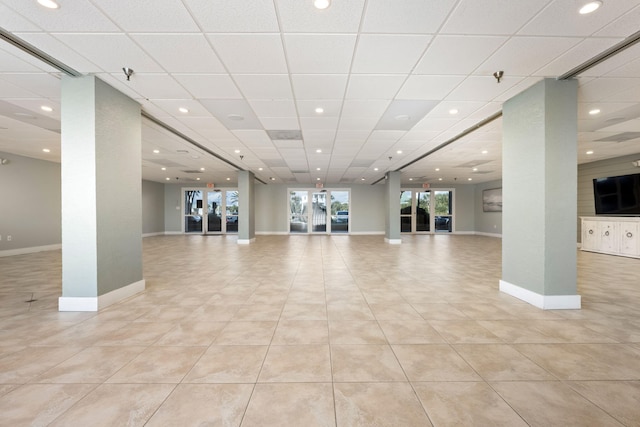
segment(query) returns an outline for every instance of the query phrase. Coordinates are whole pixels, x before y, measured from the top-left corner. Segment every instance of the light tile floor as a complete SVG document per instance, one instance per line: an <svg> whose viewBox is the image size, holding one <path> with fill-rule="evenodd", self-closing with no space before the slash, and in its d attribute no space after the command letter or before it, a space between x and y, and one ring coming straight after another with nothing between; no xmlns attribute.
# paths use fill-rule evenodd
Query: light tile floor
<svg viewBox="0 0 640 427"><path fill-rule="evenodd" d="M497 291L501 272L501 239L475 236L404 236L401 245L385 245L382 236L259 236L253 245L238 245L234 236L167 236L144 238L144 273L147 291L97 313L59 313L56 307L61 288L61 257L59 251L0 258L0 425L15 426L326 426L640 426L640 260L579 252L579 292L583 298L583 310L545 312Z"/></svg>

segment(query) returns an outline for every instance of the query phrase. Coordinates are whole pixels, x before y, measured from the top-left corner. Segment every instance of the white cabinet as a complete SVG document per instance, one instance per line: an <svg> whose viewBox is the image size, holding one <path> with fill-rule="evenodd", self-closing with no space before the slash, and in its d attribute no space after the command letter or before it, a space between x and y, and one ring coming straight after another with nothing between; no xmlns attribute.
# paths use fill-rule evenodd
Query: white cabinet
<svg viewBox="0 0 640 427"><path fill-rule="evenodd" d="M582 217L582 242L581 249L585 251L599 252L609 254L640 258L640 217Z"/></svg>

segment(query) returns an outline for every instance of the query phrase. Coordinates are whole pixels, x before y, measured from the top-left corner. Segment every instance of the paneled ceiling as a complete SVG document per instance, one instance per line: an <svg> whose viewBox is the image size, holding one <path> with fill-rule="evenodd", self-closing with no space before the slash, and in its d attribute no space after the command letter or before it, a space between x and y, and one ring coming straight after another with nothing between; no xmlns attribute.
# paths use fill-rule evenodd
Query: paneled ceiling
<svg viewBox="0 0 640 427"><path fill-rule="evenodd" d="M236 170L250 170L264 183L341 185L378 182L387 171L401 170L403 183L478 183L501 178L501 104L545 77L558 77L637 34L640 17L640 0L604 0L599 10L585 16L577 12L588 0L333 0L326 10L315 9L312 0L57 0L59 9L47 9L34 0L0 0L0 28L6 36L23 42L82 74L93 74L142 104L143 117L142 178L160 182L213 182L217 185L236 184ZM578 74L579 100L578 163L583 163L640 152L640 42ZM60 80L63 73L6 41L0 41L0 151L60 162ZM123 66L135 70L128 82ZM460 137L490 117L497 118ZM505 72L499 83L492 73Z"/></svg>

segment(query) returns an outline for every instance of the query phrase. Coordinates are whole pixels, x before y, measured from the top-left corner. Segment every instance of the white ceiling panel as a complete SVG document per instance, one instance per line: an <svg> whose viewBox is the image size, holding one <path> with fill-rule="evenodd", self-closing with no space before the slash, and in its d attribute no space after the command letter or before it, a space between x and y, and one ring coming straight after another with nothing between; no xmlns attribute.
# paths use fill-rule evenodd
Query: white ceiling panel
<svg viewBox="0 0 640 427"><path fill-rule="evenodd" d="M309 100L314 99L340 99L344 97L347 79L347 75L322 75L320 74L314 75L299 74L290 76L292 81L296 98Z"/></svg>
<svg viewBox="0 0 640 427"><path fill-rule="evenodd" d="M0 74L0 78L17 86L26 89L30 92L42 97L49 98L60 98L61 95L60 90L61 85L59 77L44 73L22 73L20 74L8 73L6 74Z"/></svg>
<svg viewBox="0 0 640 427"><path fill-rule="evenodd" d="M638 85L638 80L630 78L611 78L601 77L603 78L594 79L579 87L578 95L580 102L595 102L609 98L616 94L611 91L612 83L615 87L617 93L623 93L627 92Z"/></svg>
<svg viewBox="0 0 640 427"><path fill-rule="evenodd" d="M32 22L31 22L23 16L11 9L7 7L0 3L0 16L2 16L2 19L0 27L4 28L4 29L15 33L22 31L38 31L40 28Z"/></svg>
<svg viewBox="0 0 640 427"><path fill-rule="evenodd" d="M441 34L466 34L489 35L509 35L515 33L528 21L546 5L546 0L539 1L523 0L511 0L507 2L503 0L461 0L441 30Z"/></svg>
<svg viewBox="0 0 640 427"><path fill-rule="evenodd" d="M30 73L35 72L43 72L42 68L35 66L24 60L20 58L9 53L8 49L3 49L3 72L26 72ZM0 47L10 47L8 46L0 46Z"/></svg>
<svg viewBox="0 0 640 427"><path fill-rule="evenodd" d="M426 117L417 124L411 131L428 131L432 132L436 131L441 132L446 130L452 126L457 122L457 118L438 118Z"/></svg>
<svg viewBox="0 0 640 427"><path fill-rule="evenodd" d="M636 4L636 6L625 14L612 22L599 31L594 34L594 36L603 37L626 37L638 31L638 22L640 22L640 5Z"/></svg>
<svg viewBox="0 0 640 427"><path fill-rule="evenodd" d="M214 117L211 116L207 117L201 116L199 117L184 117L180 118L180 122L192 129L199 132L208 131L215 131L217 136L219 136L221 132L228 137L231 136L228 130L224 127L221 122Z"/></svg>
<svg viewBox="0 0 640 427"><path fill-rule="evenodd" d="M201 100L203 106L208 110L222 123L230 130L239 129L262 129L262 126L247 102L243 100Z"/></svg>
<svg viewBox="0 0 640 427"><path fill-rule="evenodd" d="M598 53L602 52L617 43L620 39L604 38L590 38L582 41L561 55L556 59L550 62L532 74L541 77L552 77L561 75L575 67L578 64L585 62L590 59ZM591 70L587 70L583 75L598 75L592 74Z"/></svg>
<svg viewBox="0 0 640 427"><path fill-rule="evenodd" d="M68 45L73 46L74 50L97 65L103 70L107 72L121 72L122 67L128 67L133 69L136 73L145 72L163 72L162 68L138 46L135 42L125 35L121 34L70 34L58 33L54 36ZM100 49L95 48L100 45Z"/></svg>
<svg viewBox="0 0 640 427"><path fill-rule="evenodd" d="M484 102L452 101L442 101L428 113L426 117L430 117L449 118L454 117L458 119L467 117L487 104ZM452 113L452 110L456 110L458 113Z"/></svg>
<svg viewBox="0 0 640 427"><path fill-rule="evenodd" d="M9 103L39 115L46 115L46 116L59 121L61 111L59 99L45 99L39 98L37 99L18 99L8 100ZM40 108L44 105L54 109L50 112L45 112ZM59 123L57 123L55 127L59 127Z"/></svg>
<svg viewBox="0 0 640 427"><path fill-rule="evenodd" d="M472 73L486 58L494 53L499 47L505 43L508 37L499 37L481 36L477 37L461 36L435 36L427 51L418 64L413 74L432 74L449 75L454 74L467 75Z"/></svg>
<svg viewBox="0 0 640 427"><path fill-rule="evenodd" d="M281 30L286 33L290 32L321 33L353 33L357 32L360 24L360 20L365 0L334 1L330 8L322 10L316 9L311 1L289 0L275 0L281 24Z"/></svg>
<svg viewBox="0 0 640 427"><path fill-rule="evenodd" d="M407 73L412 70L424 52L433 36L423 35L366 35L361 35L357 46L352 69L352 73L369 73L373 74L398 73Z"/></svg>
<svg viewBox="0 0 640 427"><path fill-rule="evenodd" d="M342 117L380 117L387 109L391 101L389 100L376 100L378 99L370 100L350 100L346 99L344 103L342 111Z"/></svg>
<svg viewBox="0 0 640 427"><path fill-rule="evenodd" d="M272 141L264 130L234 130L233 133L240 140L244 143L251 147L259 147L268 148L273 147Z"/></svg>
<svg viewBox="0 0 640 427"><path fill-rule="evenodd" d="M117 26L111 21L92 4L86 1L71 1L65 2L63 6L58 9L50 9L40 6L36 1L12 0L3 0L3 3L28 20L46 31L85 32L83 31L108 32L113 32L119 30Z"/></svg>
<svg viewBox="0 0 640 427"><path fill-rule="evenodd" d="M518 33L524 35L565 36L589 36L601 29L619 16L627 11L633 6L632 2L620 1L607 1L598 13L594 13L583 15L578 13L579 8L587 1L580 2L563 0L554 0L551 4L522 28Z"/></svg>
<svg viewBox="0 0 640 427"><path fill-rule="evenodd" d="M229 75L223 74L173 74L174 77L183 87L189 91L194 98L217 99L237 99L242 98L242 95Z"/></svg>
<svg viewBox="0 0 640 427"><path fill-rule="evenodd" d="M422 0L403 0L403 6L412 11L408 15L403 8L399 8L396 2L391 2L387 0L368 0L362 31L368 33L405 33L420 34L433 33L437 32L445 19L452 9L456 2L455 0L441 0L434 2L426 2Z"/></svg>
<svg viewBox="0 0 640 427"><path fill-rule="evenodd" d="M361 131L365 130L369 131L373 130L380 119L377 117L345 117L340 120L339 125L339 131Z"/></svg>
<svg viewBox="0 0 640 427"><path fill-rule="evenodd" d="M49 34L43 33L21 33L16 35L21 39L24 40L40 50L55 58L65 57L65 63L75 70L82 70L87 73L95 73L101 71L101 68L78 53L73 50L68 46L56 38ZM22 54L20 58L29 62L34 66L39 67L46 71L59 72L54 68L49 66L29 55L21 51Z"/></svg>
<svg viewBox="0 0 640 427"><path fill-rule="evenodd" d="M101 0L95 4L99 8L122 29L127 32L194 32L199 30L188 11L184 6L181 0L136 0L124 8L121 0ZM152 14L149 10L153 10Z"/></svg>
<svg viewBox="0 0 640 427"><path fill-rule="evenodd" d="M446 100L459 101L457 100L476 101L490 101L520 82L523 78L506 76L502 78L500 83L497 83L495 77L491 76L471 76L466 79L455 89L451 93Z"/></svg>
<svg viewBox="0 0 640 427"><path fill-rule="evenodd" d="M260 117L259 119L265 129L270 130L299 130L300 128L299 121L297 117L277 117L273 118L265 117Z"/></svg>
<svg viewBox="0 0 640 427"><path fill-rule="evenodd" d="M204 36L200 34L132 34L131 37L152 57L168 72L177 73L189 72L190 73L224 73L225 69Z"/></svg>
<svg viewBox="0 0 640 427"><path fill-rule="evenodd" d="M145 98L150 99L191 99L191 95L168 74L159 74L135 73L128 82L123 78L123 84L130 87ZM118 74L113 75L113 77L118 78Z"/></svg>
<svg viewBox="0 0 640 427"><path fill-rule="evenodd" d="M286 74L273 74L271 75L235 75L234 79L240 90L247 99L265 100L280 99L291 99L293 96L291 90L291 84L289 78Z"/></svg>
<svg viewBox="0 0 640 427"><path fill-rule="evenodd" d="M638 59L640 54L640 44L636 44L616 55L608 61L597 65L591 68L584 73L585 76L600 76L605 75L613 77L612 73L616 72L616 77L635 77L639 74L633 74L633 72L627 75L624 75L624 70L621 70L622 67Z"/></svg>
<svg viewBox="0 0 640 427"><path fill-rule="evenodd" d="M310 130L330 130L335 129L338 123L338 117L300 117L300 123L303 131Z"/></svg>
<svg viewBox="0 0 640 427"><path fill-rule="evenodd" d="M284 38L286 49L286 53L290 72L302 74L309 73L324 73L335 74L348 73L350 69L356 40L356 35L349 35L319 34L315 35L305 34L286 34Z"/></svg>
<svg viewBox="0 0 640 427"><path fill-rule="evenodd" d="M465 79L465 76L455 76L445 75L441 76L423 75L411 75L407 80L397 95L397 99L418 100L422 99L431 100L439 100L444 98Z"/></svg>
<svg viewBox="0 0 640 427"><path fill-rule="evenodd" d="M527 89L539 81L541 79L534 77L526 77L528 78L521 79L515 84L494 98L493 97L493 101L504 102L515 96L523 91ZM502 79L500 85L503 81Z"/></svg>
<svg viewBox="0 0 640 427"><path fill-rule="evenodd" d="M291 99L266 99L262 100L258 99L249 99L249 103L258 117L278 118L295 117L296 115L296 107L294 103Z"/></svg>
<svg viewBox="0 0 640 427"><path fill-rule="evenodd" d="M209 38L228 71L234 73L258 73L256 74L285 73L288 71L280 35L274 34L229 34L225 35L207 34Z"/></svg>
<svg viewBox="0 0 640 427"><path fill-rule="evenodd" d="M300 100L296 103L298 112L300 116L310 117L319 116L317 117L339 116L342 106L342 100L332 100L324 99L322 100ZM323 113L316 113L316 108L323 108Z"/></svg>
<svg viewBox="0 0 640 427"><path fill-rule="evenodd" d="M406 75L374 75L352 74L349 79L346 97L348 99L385 99L389 100L393 99L406 79Z"/></svg>
<svg viewBox="0 0 640 427"><path fill-rule="evenodd" d="M326 130L308 129L303 131L303 135L305 144L313 144L314 146L309 148L315 153L316 149L331 145L335 137L335 130ZM322 147L315 146L322 143Z"/></svg>
<svg viewBox="0 0 640 427"><path fill-rule="evenodd" d="M174 116L178 115L178 119L180 120L187 117L211 117L211 115L206 108L205 109L199 101L190 99L153 99L151 102L158 107L164 110L170 115ZM178 109L185 108L189 111L187 113L183 113Z"/></svg>
<svg viewBox="0 0 640 427"><path fill-rule="evenodd" d="M245 0L241 1L217 0L184 0L185 5L190 9L194 18L200 25L201 29L205 32L227 32L234 33L275 32L279 31L277 19L273 2L261 0Z"/></svg>
<svg viewBox="0 0 640 427"><path fill-rule="evenodd" d="M39 96L35 93L21 87L15 85L4 79L2 75L0 75L0 91L3 99L20 98L38 98Z"/></svg>

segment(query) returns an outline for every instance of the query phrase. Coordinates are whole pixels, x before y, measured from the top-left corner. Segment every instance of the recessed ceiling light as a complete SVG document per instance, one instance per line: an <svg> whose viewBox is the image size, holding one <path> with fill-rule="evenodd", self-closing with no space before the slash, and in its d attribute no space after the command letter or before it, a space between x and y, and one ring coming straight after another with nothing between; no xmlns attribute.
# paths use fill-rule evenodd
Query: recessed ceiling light
<svg viewBox="0 0 640 427"><path fill-rule="evenodd" d="M275 181L276 178L272 177L268 178L272 181Z"/></svg>
<svg viewBox="0 0 640 427"><path fill-rule="evenodd" d="M318 167L318 168L315 169L318 171L320 171L322 169Z"/></svg>
<svg viewBox="0 0 640 427"><path fill-rule="evenodd" d="M42 151L46 153L49 153L50 151L50 149L44 148Z"/></svg>
<svg viewBox="0 0 640 427"><path fill-rule="evenodd" d="M171 179L168 177L167 177L164 179L168 181Z"/></svg>
<svg viewBox="0 0 640 427"><path fill-rule="evenodd" d="M398 154L402 154L402 150L397 150L396 154L397 153Z"/></svg>
<svg viewBox="0 0 640 427"><path fill-rule="evenodd" d="M602 5L602 1L597 0L599 1L593 1L589 2L584 5L579 9L579 13L585 15L583 14L588 14L593 12L598 9Z"/></svg>
<svg viewBox="0 0 640 427"><path fill-rule="evenodd" d="M233 151L237 154L241 152L239 151L241 150L237 149Z"/></svg>
<svg viewBox="0 0 640 427"><path fill-rule="evenodd" d="M435 168L435 171L440 171L440 168Z"/></svg>
<svg viewBox="0 0 640 427"><path fill-rule="evenodd" d="M472 172L473 170L474 172L478 170L478 169L479 168L476 167L472 168Z"/></svg>
<svg viewBox="0 0 640 427"><path fill-rule="evenodd" d="M229 177L227 177L226 180L229 181L232 179Z"/></svg>
<svg viewBox="0 0 640 427"><path fill-rule="evenodd" d="M321 10L326 9L330 6L331 2L330 0L314 0L313 3L316 8Z"/></svg>
<svg viewBox="0 0 640 427"><path fill-rule="evenodd" d="M38 0L38 3L42 6L47 7L45 8L55 9L59 8L59 6L56 1L50 0Z"/></svg>
<svg viewBox="0 0 640 427"><path fill-rule="evenodd" d="M374 171L378 171L380 169L376 167L375 169L374 167Z"/></svg>
<svg viewBox="0 0 640 427"><path fill-rule="evenodd" d="M590 150L585 153L588 155L590 155L594 153L594 151Z"/></svg>
<svg viewBox="0 0 640 427"><path fill-rule="evenodd" d="M457 109L453 108L454 109L450 109L449 112L450 115L454 115L458 114L459 111Z"/></svg>
<svg viewBox="0 0 640 427"><path fill-rule="evenodd" d="M261 171L264 169L261 167L257 169L260 171Z"/></svg>
<svg viewBox="0 0 640 427"><path fill-rule="evenodd" d="M322 179L318 177L316 180L319 181Z"/></svg>
<svg viewBox="0 0 640 427"><path fill-rule="evenodd" d="M324 111L325 110L321 107L317 107L319 108L315 108L315 112L319 114L322 114Z"/></svg>
<svg viewBox="0 0 640 427"><path fill-rule="evenodd" d="M468 181L472 181L472 178L468 178Z"/></svg>
<svg viewBox="0 0 640 427"><path fill-rule="evenodd" d="M439 182L440 181L444 180L442 178L438 178Z"/></svg>
<svg viewBox="0 0 640 427"><path fill-rule="evenodd" d="M316 153L322 153L322 150L320 149L316 149Z"/></svg>
<svg viewBox="0 0 640 427"><path fill-rule="evenodd" d="M413 181L413 178L409 178L409 181Z"/></svg>
<svg viewBox="0 0 640 427"><path fill-rule="evenodd" d="M185 114L189 112L190 111L186 108L184 107L180 107L178 108L179 112L180 112Z"/></svg>
<svg viewBox="0 0 640 427"><path fill-rule="evenodd" d="M161 170L165 171L166 169L166 167L162 167Z"/></svg>
<svg viewBox="0 0 640 427"><path fill-rule="evenodd" d="M160 152L160 151L156 149L157 150L153 150L154 155L155 154L159 154Z"/></svg>
<svg viewBox="0 0 640 427"><path fill-rule="evenodd" d="M408 115L401 114L394 117L395 120L402 121L407 121L411 119L412 118Z"/></svg>
<svg viewBox="0 0 640 427"><path fill-rule="evenodd" d="M365 179L366 178L362 177L361 180L364 181Z"/></svg>
<svg viewBox="0 0 640 427"><path fill-rule="evenodd" d="M486 150L484 150L480 153L484 154L488 154L488 151Z"/></svg>
<svg viewBox="0 0 640 427"><path fill-rule="evenodd" d="M601 111L602 110L595 108L597 109L593 109L589 111L589 114L592 115L596 115L600 113Z"/></svg>
<svg viewBox="0 0 640 427"><path fill-rule="evenodd" d="M49 106L44 105L40 107L41 109L42 110L46 112L52 112L53 110L53 108Z"/></svg>
<svg viewBox="0 0 640 427"><path fill-rule="evenodd" d="M202 179L199 177L196 178L197 182L198 181Z"/></svg>
<svg viewBox="0 0 640 427"><path fill-rule="evenodd" d="M203 167L200 168L201 171L205 171L205 168Z"/></svg>
<svg viewBox="0 0 640 427"><path fill-rule="evenodd" d="M235 114L230 114L226 117L230 120L235 121L243 121L244 119L245 118L241 115Z"/></svg>

